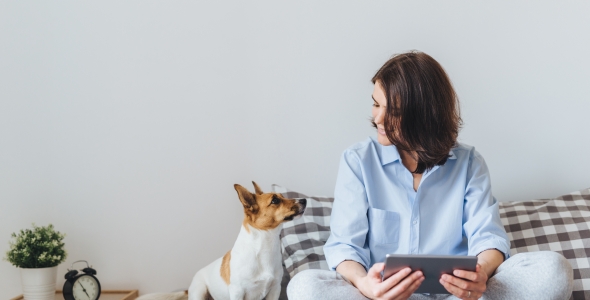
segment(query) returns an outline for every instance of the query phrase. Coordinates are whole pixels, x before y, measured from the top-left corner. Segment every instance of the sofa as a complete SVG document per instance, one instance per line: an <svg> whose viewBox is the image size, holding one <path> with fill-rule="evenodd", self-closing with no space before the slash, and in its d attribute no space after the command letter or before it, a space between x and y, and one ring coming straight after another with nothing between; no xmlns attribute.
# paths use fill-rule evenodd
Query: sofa
<svg viewBox="0 0 590 300"><path fill-rule="evenodd" d="M590 189L584 189L552 199L546 199L517 202L501 202L499 210L502 222L508 234L511 245L511 255L524 252L539 251L553 251L561 254L572 264L574 277L574 285L571 299L590 299ZM281 193L288 198L307 198L307 208L302 217L284 224L281 235L284 275L283 274L281 299L287 299L286 292L286 287L290 279L299 272L308 269L328 269L323 250L323 246L330 234L329 224L333 198L310 196L290 190L278 185L273 185L273 192Z"/></svg>

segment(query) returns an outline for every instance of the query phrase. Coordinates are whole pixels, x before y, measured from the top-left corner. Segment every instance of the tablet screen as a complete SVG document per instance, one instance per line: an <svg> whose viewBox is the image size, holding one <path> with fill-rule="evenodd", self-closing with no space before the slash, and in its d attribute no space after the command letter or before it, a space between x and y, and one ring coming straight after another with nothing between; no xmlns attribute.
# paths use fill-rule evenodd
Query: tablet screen
<svg viewBox="0 0 590 300"><path fill-rule="evenodd" d="M381 277L384 280L404 268L409 267L414 271L421 270L425 278L418 289L415 293L446 294L450 294L439 281L440 277L444 274L448 274L452 275L453 271L458 270L475 271L477 263L477 256L446 256L424 255L395 255L391 254L386 256L385 267Z"/></svg>

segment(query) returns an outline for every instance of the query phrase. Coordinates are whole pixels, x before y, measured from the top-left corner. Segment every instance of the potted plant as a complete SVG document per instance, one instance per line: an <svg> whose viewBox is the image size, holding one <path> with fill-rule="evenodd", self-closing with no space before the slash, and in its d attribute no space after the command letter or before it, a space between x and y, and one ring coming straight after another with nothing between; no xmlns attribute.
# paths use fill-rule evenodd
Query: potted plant
<svg viewBox="0 0 590 300"><path fill-rule="evenodd" d="M65 234L55 231L52 223L44 227L39 227L33 224L33 229L20 230L20 234L12 233L12 241L4 259L20 269L23 292L25 299L43 299L54 300L55 296L57 273L57 266L65 260L67 256L63 241Z"/></svg>

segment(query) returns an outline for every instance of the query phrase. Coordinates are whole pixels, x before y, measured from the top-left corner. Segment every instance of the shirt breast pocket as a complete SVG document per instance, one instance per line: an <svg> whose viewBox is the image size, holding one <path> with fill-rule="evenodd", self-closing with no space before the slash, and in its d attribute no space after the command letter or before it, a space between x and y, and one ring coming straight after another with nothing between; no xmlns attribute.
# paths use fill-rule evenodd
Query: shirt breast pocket
<svg viewBox="0 0 590 300"><path fill-rule="evenodd" d="M398 244L399 240L399 236L400 218L399 213L393 211L389 211L381 209L373 208L369 208L370 231L370 237L375 244L384 244L393 246Z"/></svg>

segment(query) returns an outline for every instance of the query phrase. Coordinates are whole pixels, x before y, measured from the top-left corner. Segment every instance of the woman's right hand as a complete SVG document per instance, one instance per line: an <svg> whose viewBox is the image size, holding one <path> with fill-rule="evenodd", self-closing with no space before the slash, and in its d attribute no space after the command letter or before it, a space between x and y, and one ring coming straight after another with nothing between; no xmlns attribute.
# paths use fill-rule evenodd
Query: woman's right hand
<svg viewBox="0 0 590 300"><path fill-rule="evenodd" d="M405 268L391 276L384 281L381 278L381 272L383 271L385 264L383 263L375 263L369 270L366 276L359 278L356 283L356 286L362 294L371 299L404 300L409 298L418 288L424 279L424 277L421 271L413 272L410 276L411 270L410 268Z"/></svg>

